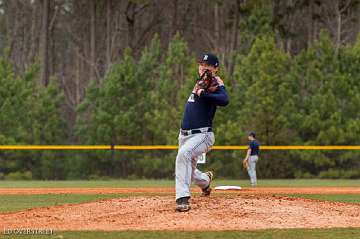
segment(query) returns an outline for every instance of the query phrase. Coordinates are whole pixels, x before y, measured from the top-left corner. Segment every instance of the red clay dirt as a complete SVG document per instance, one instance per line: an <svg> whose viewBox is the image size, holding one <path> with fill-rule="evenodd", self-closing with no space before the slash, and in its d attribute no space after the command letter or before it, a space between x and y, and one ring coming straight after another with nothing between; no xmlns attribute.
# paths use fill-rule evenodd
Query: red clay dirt
<svg viewBox="0 0 360 239"><path fill-rule="evenodd" d="M175 213L174 196L167 195L174 193L174 188L28 188L0 189L0 195L11 194L62 194L66 193L87 194L136 193L152 193L164 196L133 196L126 198L111 199L79 204L68 204L51 207L37 208L8 213L0 213L0 228L46 228L56 230L182 230L190 231L203 230L250 230L276 228L320 228L343 227L360 227L360 204L352 204L331 202L282 196L275 196L275 194L360 194L360 187L307 187L302 188L253 188L236 191L214 191L211 197L206 198L195 195L191 200L192 209L185 213ZM195 187L192 192L200 192Z"/></svg>

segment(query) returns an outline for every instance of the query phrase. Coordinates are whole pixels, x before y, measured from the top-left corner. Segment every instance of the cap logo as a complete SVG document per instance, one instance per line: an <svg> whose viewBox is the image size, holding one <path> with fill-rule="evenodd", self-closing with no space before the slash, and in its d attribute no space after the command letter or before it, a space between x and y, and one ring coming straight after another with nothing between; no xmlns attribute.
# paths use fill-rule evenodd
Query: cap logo
<svg viewBox="0 0 360 239"><path fill-rule="evenodd" d="M203 61L204 60L205 62L208 58L208 55L204 55Z"/></svg>

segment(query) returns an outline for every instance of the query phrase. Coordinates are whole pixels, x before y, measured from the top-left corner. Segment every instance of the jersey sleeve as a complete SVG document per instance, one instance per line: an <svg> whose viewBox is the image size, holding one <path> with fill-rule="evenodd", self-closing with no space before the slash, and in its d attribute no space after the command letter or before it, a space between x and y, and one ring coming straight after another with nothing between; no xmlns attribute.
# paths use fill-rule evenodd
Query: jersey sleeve
<svg viewBox="0 0 360 239"><path fill-rule="evenodd" d="M249 144L249 149L251 149L251 151L254 151L256 148L255 142L253 141L252 140Z"/></svg>
<svg viewBox="0 0 360 239"><path fill-rule="evenodd" d="M229 104L229 98L226 90L224 86L220 86L216 91L212 93L206 92L204 91L201 95L201 97L203 97L207 100L208 100L218 106L225 106Z"/></svg>

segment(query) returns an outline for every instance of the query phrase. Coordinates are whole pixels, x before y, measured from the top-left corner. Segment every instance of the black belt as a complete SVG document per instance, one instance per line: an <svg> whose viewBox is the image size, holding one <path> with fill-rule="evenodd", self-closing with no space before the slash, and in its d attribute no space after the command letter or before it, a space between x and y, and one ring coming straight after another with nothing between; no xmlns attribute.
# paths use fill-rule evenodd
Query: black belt
<svg viewBox="0 0 360 239"><path fill-rule="evenodd" d="M208 127L207 130L205 130L201 131L200 129L186 130L184 130L180 129L180 131L181 135L186 136L190 135L195 134L201 133L212 132L212 128L210 127Z"/></svg>

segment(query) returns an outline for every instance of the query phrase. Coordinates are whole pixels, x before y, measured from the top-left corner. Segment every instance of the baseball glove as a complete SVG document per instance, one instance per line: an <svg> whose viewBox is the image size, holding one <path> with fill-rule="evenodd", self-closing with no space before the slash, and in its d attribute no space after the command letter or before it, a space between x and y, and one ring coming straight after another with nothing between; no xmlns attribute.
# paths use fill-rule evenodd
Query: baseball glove
<svg viewBox="0 0 360 239"><path fill-rule="evenodd" d="M200 77L197 82L195 87L198 91L198 89L203 89L208 92L211 93L216 91L219 86L219 84L215 77L212 75L211 71L207 70L200 76Z"/></svg>
<svg viewBox="0 0 360 239"><path fill-rule="evenodd" d="M242 163L244 171L245 170L247 170L249 166L249 164L248 160L244 159Z"/></svg>

